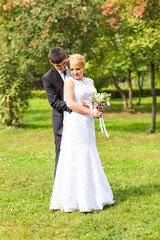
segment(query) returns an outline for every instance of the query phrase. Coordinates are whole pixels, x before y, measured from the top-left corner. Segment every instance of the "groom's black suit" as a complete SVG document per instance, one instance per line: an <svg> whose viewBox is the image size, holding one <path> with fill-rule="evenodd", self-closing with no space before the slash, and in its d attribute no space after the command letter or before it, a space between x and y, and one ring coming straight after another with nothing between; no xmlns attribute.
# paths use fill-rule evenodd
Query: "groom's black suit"
<svg viewBox="0 0 160 240"><path fill-rule="evenodd" d="M61 139L62 135L63 125L63 112L66 111L71 112L71 110L67 107L65 102L63 98L63 90L64 82L62 78L59 73L54 66L47 72L47 73L43 75L42 79L44 87L46 91L47 97L49 102L52 107L52 115L53 129L55 140L56 156L55 163L55 167L54 176L55 176L57 167L60 150Z"/></svg>

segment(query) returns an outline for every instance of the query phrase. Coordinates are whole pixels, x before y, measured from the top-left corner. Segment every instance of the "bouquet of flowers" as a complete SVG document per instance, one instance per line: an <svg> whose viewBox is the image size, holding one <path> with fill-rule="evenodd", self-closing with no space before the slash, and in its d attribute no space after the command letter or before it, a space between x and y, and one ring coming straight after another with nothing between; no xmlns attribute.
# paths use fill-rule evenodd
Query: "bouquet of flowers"
<svg viewBox="0 0 160 240"><path fill-rule="evenodd" d="M88 96L90 96L90 98L92 101L94 105L94 107L99 108L97 109L102 109L106 106L110 106L110 103L109 102L111 94L105 93L92 93ZM101 132L103 133L104 131L106 135L108 138L109 136L106 130L103 118L103 117L102 115L99 119L99 128L101 128Z"/></svg>
<svg viewBox="0 0 160 240"><path fill-rule="evenodd" d="M91 98L91 99L95 106L96 107L100 109L100 108L104 108L106 106L110 106L110 103L109 102L111 94L105 93L92 93L89 95Z"/></svg>

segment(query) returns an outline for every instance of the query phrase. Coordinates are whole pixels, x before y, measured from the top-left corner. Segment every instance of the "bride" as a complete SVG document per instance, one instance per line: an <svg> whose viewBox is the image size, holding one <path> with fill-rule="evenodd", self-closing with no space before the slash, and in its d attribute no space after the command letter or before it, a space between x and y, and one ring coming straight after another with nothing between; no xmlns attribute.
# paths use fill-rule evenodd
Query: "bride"
<svg viewBox="0 0 160 240"><path fill-rule="evenodd" d="M50 209L59 209L68 212L75 210L79 210L82 212L89 212L93 210L102 210L105 205L110 205L114 203L112 191L109 184L102 167L96 145L94 122L94 117L99 117L102 115L102 111L92 107L92 103L89 97L90 93L96 92L92 79L83 77L83 73L85 66L85 62L84 57L78 54L75 54L70 56L68 65L72 76L65 80L64 91L65 100L67 105L72 111L71 113L65 112L63 132L59 160L50 205ZM84 107L77 103L78 101L82 101L86 102L89 108Z"/></svg>

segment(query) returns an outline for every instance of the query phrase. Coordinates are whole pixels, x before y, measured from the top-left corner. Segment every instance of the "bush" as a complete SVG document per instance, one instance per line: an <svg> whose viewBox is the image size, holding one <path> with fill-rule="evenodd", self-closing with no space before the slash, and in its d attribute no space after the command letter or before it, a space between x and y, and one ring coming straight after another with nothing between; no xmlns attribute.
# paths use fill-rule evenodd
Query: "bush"
<svg viewBox="0 0 160 240"><path fill-rule="evenodd" d="M100 92L104 92L111 93L112 99L115 98L121 98L121 96L119 92L118 93L117 89L113 88L102 88L101 87ZM47 96L45 90L35 90L37 91L32 91L31 94L31 98L41 98L45 99ZM147 97L151 96L151 89L149 88L143 88L142 91L142 97ZM139 88L134 88L132 89L133 93L133 97L138 97L139 95ZM160 87L158 87L157 89L156 87L156 92L157 96L159 95L160 97ZM121 90L125 91L124 92L127 97L128 95L128 89L125 88Z"/></svg>
<svg viewBox="0 0 160 240"><path fill-rule="evenodd" d="M1 56L0 75L0 121L2 124L6 124L8 126L16 126L16 127L20 125L20 120L22 117L25 110L27 109L28 105L28 100L30 93L30 74L27 70L27 65L22 60L22 58L19 58L14 52L14 55L10 49L9 50L11 51L5 51L1 52Z"/></svg>
<svg viewBox="0 0 160 240"><path fill-rule="evenodd" d="M42 98L43 99L47 98L47 96L45 90L34 90L36 91L31 91L31 98Z"/></svg>
<svg viewBox="0 0 160 240"><path fill-rule="evenodd" d="M101 87L100 92L104 92L111 93L112 99L115 98L121 98L121 96L117 89L113 88L102 88ZM151 88L142 88L142 97L147 97L151 96ZM133 97L138 97L139 95L139 88L134 88L132 89ZM156 91L157 96L160 96L160 87L158 87L157 86ZM128 89L126 88L124 88L122 89L127 97L128 97Z"/></svg>

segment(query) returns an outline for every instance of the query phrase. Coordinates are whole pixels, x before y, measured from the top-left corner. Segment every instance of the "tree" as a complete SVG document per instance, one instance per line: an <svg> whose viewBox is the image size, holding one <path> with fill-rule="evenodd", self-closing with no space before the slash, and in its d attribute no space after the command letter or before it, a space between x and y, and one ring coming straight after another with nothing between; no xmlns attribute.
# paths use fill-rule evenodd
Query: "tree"
<svg viewBox="0 0 160 240"><path fill-rule="evenodd" d="M1 102L0 109L0 119L3 125L4 124L5 124L9 126L16 126L16 127L20 125L20 118L22 117L22 113L24 112L28 105L27 98L28 100L29 94L29 89L30 81L28 81L29 77L29 73L27 73L25 64L22 60L20 61L18 57L16 55L12 55L12 54L11 50L9 53L1 49L1 53L0 78L0 104Z"/></svg>
<svg viewBox="0 0 160 240"><path fill-rule="evenodd" d="M5 9L4 20L8 21L8 15L13 12L12 17L12 21L9 22L11 30L10 33L10 37L12 42L19 51L24 53L28 57L39 60L41 62L46 61L46 57L50 49L55 46L60 46L66 49L67 53L70 54L77 52L84 53L88 56L93 53L90 51L92 42L94 42L94 38L99 27L100 23L100 10L99 8L101 3L97 3L96 0L91 2L86 0L82 1L78 0L65 2L61 0L55 1L47 0L39 0L35 1L31 0L26 0L21 1L14 0L16 1L8 3L2 7L6 8Z"/></svg>
<svg viewBox="0 0 160 240"><path fill-rule="evenodd" d="M132 44L131 44L134 49L135 53L141 52L143 54L144 58L150 65L151 81L152 103L152 120L150 130L150 132L155 132L156 126L156 101L155 80L155 68L156 62L157 64L159 60L160 40L159 30L160 16L160 3L158 0L154 0L152 1L141 1L141 6L138 8L134 8L133 11L137 16L136 23L137 23L135 28L136 34L137 32L136 37L132 42Z"/></svg>
<svg viewBox="0 0 160 240"><path fill-rule="evenodd" d="M139 60L139 57L147 61L146 62L150 64L151 80L152 104L152 120L151 125L150 132L155 132L156 120L156 103L155 80L155 64L158 63L159 58L160 38L159 32L160 14L160 4L159 0L155 0L151 1L145 0L128 1L124 0L109 0L103 4L101 8L103 11L102 13L106 16L107 20L106 20L110 27L117 30L119 42L121 43L120 48L119 47L121 53L125 50L125 54L129 68L128 77L130 84L130 69L134 66L134 62L132 61L136 56ZM122 62L124 58L120 61ZM125 42L125 48L124 47Z"/></svg>
<svg viewBox="0 0 160 240"><path fill-rule="evenodd" d="M0 106L0 119L2 123L11 126L16 126L16 127L20 125L20 120L24 112L28 105L28 101L27 100L29 96L30 92L30 88L31 78L30 74L27 70L27 65L25 61L24 56L19 54L13 42L11 37L12 29L11 25L13 20L12 17L14 11L12 11L8 14L5 10L5 5L2 4L0 7L2 11L2 5L4 9L1 19L1 23L0 28L3 33L0 38L1 44L0 49L1 53L0 58L1 63L0 68L0 101L1 105ZM7 7L10 7L12 2L11 1L7 3ZM3 3L6 1L2 1Z"/></svg>
<svg viewBox="0 0 160 240"><path fill-rule="evenodd" d="M88 73L92 74L95 73L96 78L103 79L104 84L108 85L108 74L110 74L112 80L119 90L119 82L124 81L128 81L129 91L129 102L128 106L132 107L132 80L131 76L139 71L139 64L142 60L147 70L150 65L152 88L153 103L152 110L152 121L151 132L155 130L156 95L155 90L155 69L159 68L158 59L159 61L159 25L160 13L159 9L160 5L159 0L155 0L151 1L147 0L109 0L104 3L103 0L95 0L91 1L87 0L68 0L65 2L61 0L13 0L2 0L0 7L2 12L1 23L1 27L6 34L5 40L7 48L13 50L15 56L23 57L28 66L28 72L32 73L36 77L42 75L50 66L46 57L51 47L58 46L63 47L69 55L75 53L80 53L85 56L88 63ZM127 100L123 92L124 91L120 91L123 97L125 106L127 106ZM100 82L96 80L96 87L100 86ZM100 73L104 75L104 77L100 77ZM94 70L97 66L97 71Z"/></svg>
<svg viewBox="0 0 160 240"><path fill-rule="evenodd" d="M65 2L61 0L56 1L36 0L17 0L13 1L7 0L3 0L0 9L2 13L1 20L1 28L4 34L3 38L3 42L5 42L5 51L2 57L2 64L0 69L1 73L0 84L0 88L1 102L3 106L1 110L2 121L8 125L19 125L19 115L27 106L27 100L29 93L29 86L31 86L30 78L27 78L27 73L31 73L35 76L37 71L44 73L49 66L49 62L47 56L50 49L55 46L60 46L67 50L68 54L79 52L89 57L92 53L91 49L92 43L96 34L96 30L98 29L100 20L98 16L100 10L96 0L91 2L79 0Z"/></svg>

